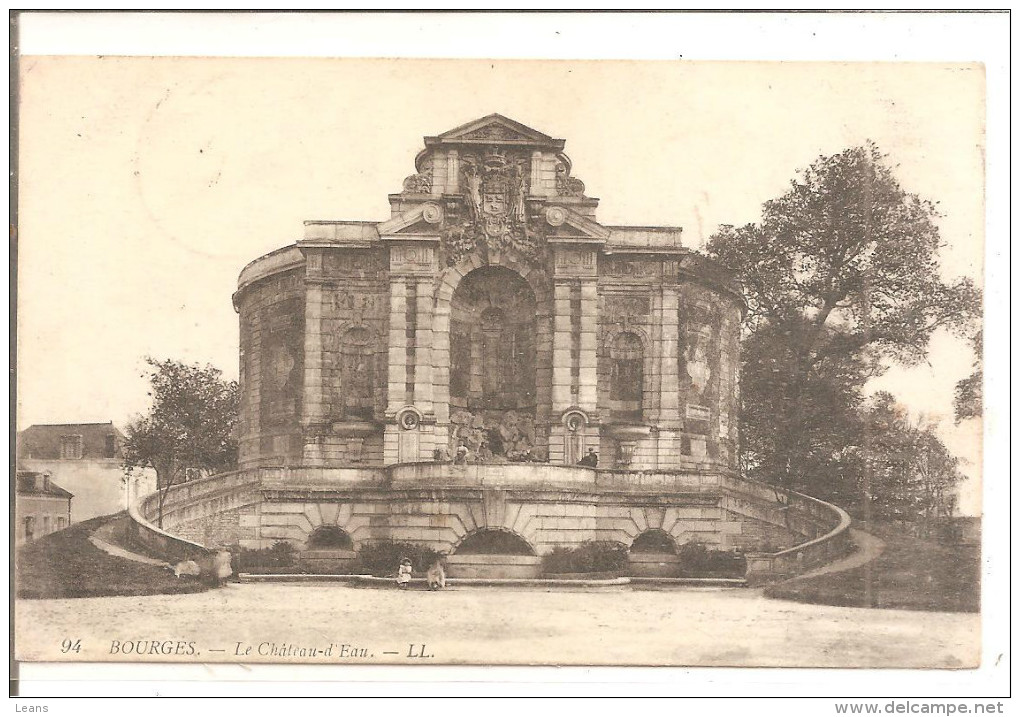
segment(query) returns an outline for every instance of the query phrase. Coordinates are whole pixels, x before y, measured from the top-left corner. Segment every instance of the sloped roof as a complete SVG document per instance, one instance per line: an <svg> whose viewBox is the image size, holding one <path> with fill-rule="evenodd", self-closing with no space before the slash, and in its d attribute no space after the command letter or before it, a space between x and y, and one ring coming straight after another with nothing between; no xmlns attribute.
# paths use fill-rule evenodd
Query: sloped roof
<svg viewBox="0 0 1020 717"><path fill-rule="evenodd" d="M121 457L121 447L126 437L111 422L101 423L35 424L18 433L18 457L23 458L46 459L56 460L61 458L61 437L71 435L82 435L82 459L115 458ZM109 456L107 452L107 438L110 434L114 436L114 456Z"/></svg>
<svg viewBox="0 0 1020 717"><path fill-rule="evenodd" d="M17 494L46 495L68 499L73 498L73 494L54 483L47 473L28 471L17 471Z"/></svg>

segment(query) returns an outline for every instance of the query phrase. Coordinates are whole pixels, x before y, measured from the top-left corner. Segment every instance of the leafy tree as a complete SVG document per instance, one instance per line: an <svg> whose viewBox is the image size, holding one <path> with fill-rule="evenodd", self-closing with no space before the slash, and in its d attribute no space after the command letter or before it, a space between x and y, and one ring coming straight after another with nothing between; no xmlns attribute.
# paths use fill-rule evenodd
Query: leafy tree
<svg viewBox="0 0 1020 717"><path fill-rule="evenodd" d="M957 423L970 418L980 418L983 411L983 374L982 361L983 339L982 331L978 331L971 341L976 356L972 367L973 371L970 376L958 382L955 389L954 404L954 412Z"/></svg>
<svg viewBox="0 0 1020 717"><path fill-rule="evenodd" d="M188 469L216 472L232 469L236 465L237 445L234 430L237 421L239 396L237 382L223 380L221 371L211 366L188 365L174 360L158 360L146 357L152 405L148 413L132 421L127 427L123 466L127 475L136 469L150 467L157 473L158 521L162 528L164 502L170 487L188 480Z"/></svg>
<svg viewBox="0 0 1020 717"><path fill-rule="evenodd" d="M935 425L922 421L912 422L905 408L898 404L890 393L880 392L872 398L863 415L866 439L860 449L867 468L861 475L861 496L870 517L913 524L915 532L923 537L931 534L935 528L953 515L956 507L955 487L963 480L958 458L952 456L937 434Z"/></svg>
<svg viewBox="0 0 1020 717"><path fill-rule="evenodd" d="M841 482L819 482L818 476L855 475L859 459L849 448L859 443L861 424L858 409L862 402L866 372L863 362L850 355L831 355L814 365L812 370L799 376L796 367L799 342L811 326L791 321L782 326L764 325L743 340L741 380L741 462L744 475L755 480L774 483L780 475L785 486L797 490L805 490L819 497L847 506L858 496L841 492Z"/></svg>
<svg viewBox="0 0 1020 717"><path fill-rule="evenodd" d="M941 328L964 333L979 315L980 293L968 278L947 284L939 275L937 212L933 204L903 190L877 146L870 144L816 160L793 181L788 192L764 205L761 222L740 227L724 226L709 241L707 252L735 271L742 281L748 305L745 371L742 380L741 438L764 479L819 494L837 489L826 482L852 467L844 446L855 444L852 417L867 378L880 374L890 360L911 366L925 358L932 333Z"/></svg>

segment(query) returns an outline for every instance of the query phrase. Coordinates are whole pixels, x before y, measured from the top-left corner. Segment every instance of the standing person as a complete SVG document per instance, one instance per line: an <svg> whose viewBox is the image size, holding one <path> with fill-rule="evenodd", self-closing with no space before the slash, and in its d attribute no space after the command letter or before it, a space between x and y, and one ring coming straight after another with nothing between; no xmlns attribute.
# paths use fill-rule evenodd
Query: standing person
<svg viewBox="0 0 1020 717"><path fill-rule="evenodd" d="M430 590L445 589L446 581L445 571L442 562L442 555L437 555L427 570L427 576L428 586Z"/></svg>
<svg viewBox="0 0 1020 717"><path fill-rule="evenodd" d="M412 569L411 561L407 558L402 558L398 569L396 578L397 584L400 589L406 589L411 579Z"/></svg>

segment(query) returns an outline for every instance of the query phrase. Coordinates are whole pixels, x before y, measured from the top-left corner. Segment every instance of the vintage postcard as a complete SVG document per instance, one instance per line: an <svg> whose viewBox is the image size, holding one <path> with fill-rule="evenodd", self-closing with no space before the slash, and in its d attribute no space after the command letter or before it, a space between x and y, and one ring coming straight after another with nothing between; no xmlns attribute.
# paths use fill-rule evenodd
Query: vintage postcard
<svg viewBox="0 0 1020 717"><path fill-rule="evenodd" d="M350 665L570 665L740 667L975 668L981 664L982 375L985 197L985 68L981 63L589 61L71 56L22 55L18 60L17 371L14 658L22 662Z"/></svg>

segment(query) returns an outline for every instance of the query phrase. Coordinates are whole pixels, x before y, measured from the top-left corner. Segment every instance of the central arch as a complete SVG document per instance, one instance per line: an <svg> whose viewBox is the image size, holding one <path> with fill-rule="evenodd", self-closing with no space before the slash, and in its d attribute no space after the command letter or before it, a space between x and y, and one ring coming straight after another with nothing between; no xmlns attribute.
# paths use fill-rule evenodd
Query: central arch
<svg viewBox="0 0 1020 717"><path fill-rule="evenodd" d="M473 270L464 277L451 297L451 319L450 328L451 358L450 391L451 405L471 411L484 410L506 411L515 410L535 411L535 369L536 297L528 283L516 272L500 266L487 266Z"/></svg>
<svg viewBox="0 0 1020 717"><path fill-rule="evenodd" d="M487 265L468 272L458 284L450 297L449 339L450 343L449 404L454 429L451 442L455 445L462 443L481 458L496 456L512 457L531 449L535 441L534 426L538 401L537 393L538 305L534 289L519 273L503 266Z"/></svg>

